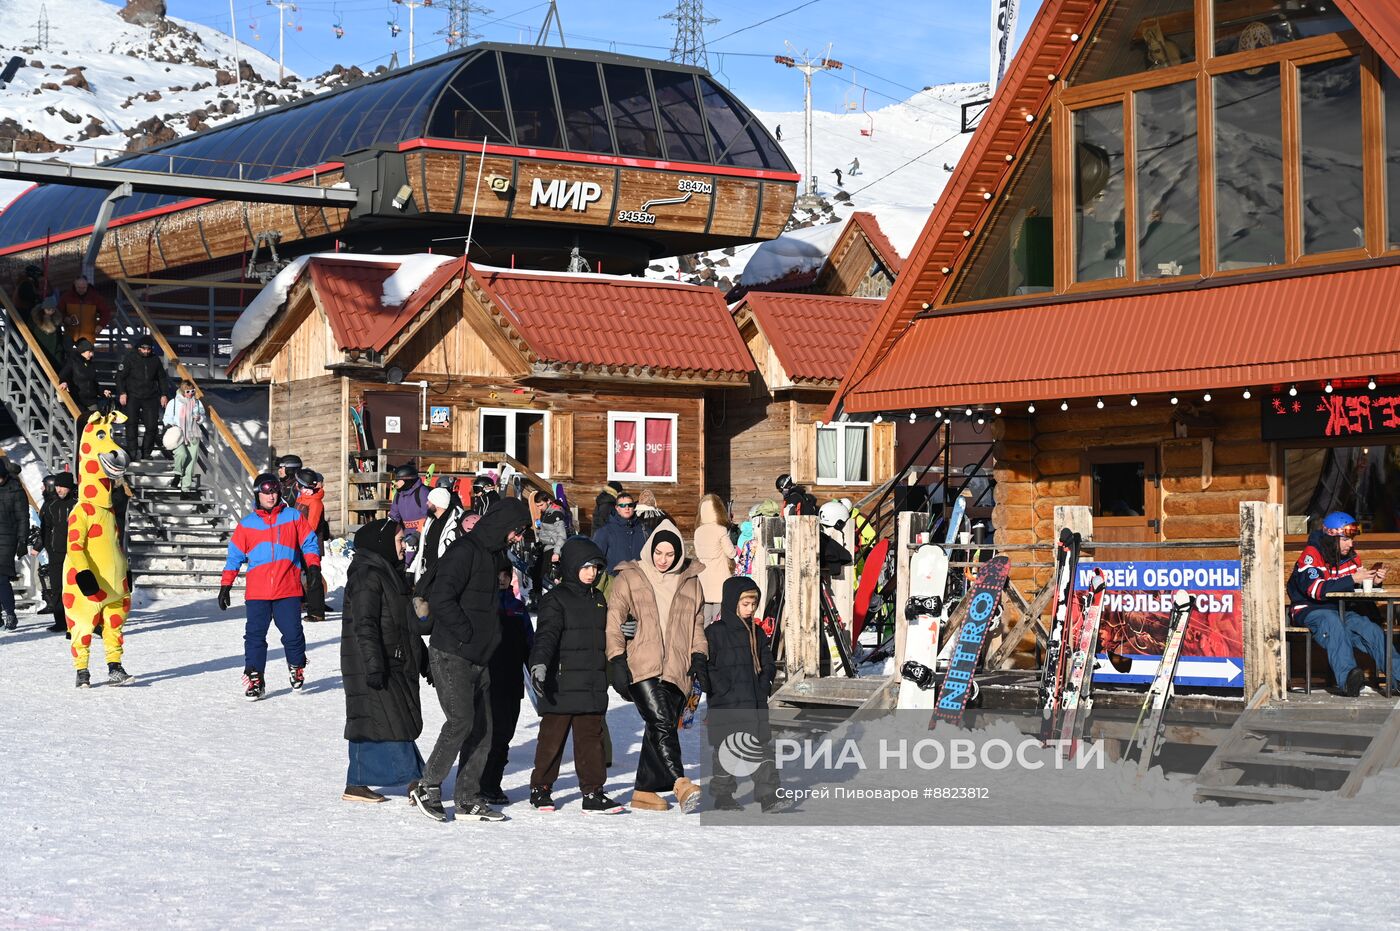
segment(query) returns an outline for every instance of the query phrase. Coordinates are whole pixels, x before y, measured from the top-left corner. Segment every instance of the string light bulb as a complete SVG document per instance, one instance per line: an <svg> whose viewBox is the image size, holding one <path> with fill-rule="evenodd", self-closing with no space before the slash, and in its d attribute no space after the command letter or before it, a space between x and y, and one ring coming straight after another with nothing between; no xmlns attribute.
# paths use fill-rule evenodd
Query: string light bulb
<svg viewBox="0 0 1400 931"><path fill-rule="evenodd" d="M942 413L941 409L935 409L933 413L934 419L942 419Z"/></svg>
<svg viewBox="0 0 1400 931"><path fill-rule="evenodd" d="M1208 402L1212 401L1212 396L1210 392L1205 392L1203 395L1203 401Z"/></svg>
<svg viewBox="0 0 1400 931"><path fill-rule="evenodd" d="M1377 385L1376 381L1374 377L1370 377L1368 380L1367 385L1368 390L1376 390Z"/></svg>
<svg viewBox="0 0 1400 931"><path fill-rule="evenodd" d="M1027 412L1030 414L1034 414L1036 411L1036 405L1032 402L1027 404Z"/></svg>
<svg viewBox="0 0 1400 931"><path fill-rule="evenodd" d="M965 415L971 418L974 412L972 408L968 407L965 411Z"/></svg>
<svg viewBox="0 0 1400 931"><path fill-rule="evenodd" d="M912 410L909 415L909 420L910 424L914 424L916 421L916 413Z"/></svg>
<svg viewBox="0 0 1400 931"><path fill-rule="evenodd" d="M1251 398L1252 394L1250 388L1246 387L1242 393L1242 397L1247 400Z"/></svg>
<svg viewBox="0 0 1400 931"><path fill-rule="evenodd" d="M1291 384L1288 390L1289 397L1296 397L1298 393L1298 389L1296 383L1295 384Z"/></svg>
<svg viewBox="0 0 1400 931"><path fill-rule="evenodd" d="M1324 386L1324 391L1329 394L1333 393L1334 387L1332 381L1328 380Z"/></svg>
<svg viewBox="0 0 1400 931"><path fill-rule="evenodd" d="M1002 408L998 405L993 407L993 414L999 417L1002 413Z"/></svg>
<svg viewBox="0 0 1400 931"><path fill-rule="evenodd" d="M1066 411L1070 408L1067 400L1063 400L1061 403L1060 408L1061 411Z"/></svg>
<svg viewBox="0 0 1400 931"><path fill-rule="evenodd" d="M1132 395L1129 402L1130 406L1134 407L1138 406L1138 399L1136 395Z"/></svg>
<svg viewBox="0 0 1400 931"><path fill-rule="evenodd" d="M1106 404L1101 396L1096 401L1096 408L1102 410Z"/></svg>
<svg viewBox="0 0 1400 931"><path fill-rule="evenodd" d="M1170 397L1170 402L1172 405L1176 405L1180 402L1178 396L1174 395Z"/></svg>

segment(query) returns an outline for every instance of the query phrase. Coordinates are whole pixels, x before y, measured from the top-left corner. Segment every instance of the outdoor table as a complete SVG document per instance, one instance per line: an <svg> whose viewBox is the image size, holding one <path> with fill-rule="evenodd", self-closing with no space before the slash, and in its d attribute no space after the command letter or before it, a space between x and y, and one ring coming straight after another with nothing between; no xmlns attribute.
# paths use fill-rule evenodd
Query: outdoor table
<svg viewBox="0 0 1400 931"><path fill-rule="evenodd" d="M1326 598L1336 599L1338 605L1339 619L1345 624L1345 608L1349 600L1366 600L1385 603L1386 629L1386 644L1385 669L1387 693L1393 692L1392 664L1395 609L1396 602L1400 600L1400 588L1374 588L1368 593L1358 586L1353 592L1333 592L1324 594Z"/></svg>

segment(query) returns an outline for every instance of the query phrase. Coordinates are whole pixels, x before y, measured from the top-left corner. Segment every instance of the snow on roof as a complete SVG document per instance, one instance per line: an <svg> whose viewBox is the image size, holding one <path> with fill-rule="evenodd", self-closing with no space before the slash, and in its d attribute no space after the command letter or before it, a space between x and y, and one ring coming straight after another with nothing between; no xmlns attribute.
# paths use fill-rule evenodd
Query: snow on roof
<svg viewBox="0 0 1400 931"><path fill-rule="evenodd" d="M430 275L445 263L453 261L455 257L431 254L384 255L341 252L324 252L300 256L293 260L268 283L245 309L233 327L231 338L232 353L235 357L259 338L272 318L285 303L290 290L312 258L397 266L397 270L384 282L381 298L385 306L401 306L423 283Z"/></svg>
<svg viewBox="0 0 1400 931"><path fill-rule="evenodd" d="M744 268L742 279L744 286L749 287L780 279L790 274L816 271L821 268L845 228L844 221L794 230L759 245Z"/></svg>
<svg viewBox="0 0 1400 931"><path fill-rule="evenodd" d="M895 205L875 205L864 209L875 216L881 229L901 258L908 258L931 213L931 208L919 206Z"/></svg>

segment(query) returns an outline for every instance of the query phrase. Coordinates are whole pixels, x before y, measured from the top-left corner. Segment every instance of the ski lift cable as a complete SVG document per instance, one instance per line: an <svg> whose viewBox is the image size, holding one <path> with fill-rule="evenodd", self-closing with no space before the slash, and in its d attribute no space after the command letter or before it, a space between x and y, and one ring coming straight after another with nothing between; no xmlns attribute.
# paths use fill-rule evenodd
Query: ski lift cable
<svg viewBox="0 0 1400 931"><path fill-rule="evenodd" d="M875 185L919 161L958 138L962 134L960 130L923 152L877 178L848 193L853 196Z"/></svg>
<svg viewBox="0 0 1400 931"><path fill-rule="evenodd" d="M821 1L822 0L807 0L797 6L726 34L707 41L706 45L708 46L741 33L789 15Z"/></svg>

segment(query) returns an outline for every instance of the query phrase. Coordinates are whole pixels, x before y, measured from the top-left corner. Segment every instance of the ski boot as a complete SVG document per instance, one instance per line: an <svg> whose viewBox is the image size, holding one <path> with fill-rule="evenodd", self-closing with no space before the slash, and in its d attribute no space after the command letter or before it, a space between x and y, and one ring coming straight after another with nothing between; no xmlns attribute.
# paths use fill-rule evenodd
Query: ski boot
<svg viewBox="0 0 1400 931"><path fill-rule="evenodd" d="M114 685L127 685L134 681L134 677L125 671L121 663L108 663L109 674L108 683Z"/></svg>
<svg viewBox="0 0 1400 931"><path fill-rule="evenodd" d="M292 666L289 665L289 678L291 687L294 692L302 692L305 681L304 672L304 667Z"/></svg>
<svg viewBox="0 0 1400 931"><path fill-rule="evenodd" d="M498 822L507 820L506 816L501 812L484 804L480 799L458 807L455 816L457 820L474 820L492 822Z"/></svg>
<svg viewBox="0 0 1400 931"><path fill-rule="evenodd" d="M265 683L261 673L249 670L245 672L242 680L245 689L244 694L245 699L249 701L258 701L265 695Z"/></svg>
<svg viewBox="0 0 1400 931"><path fill-rule="evenodd" d="M80 689L85 689L90 688L90 672L86 669L77 670L76 677L76 687Z"/></svg>
<svg viewBox="0 0 1400 931"><path fill-rule="evenodd" d="M556 811L556 806L552 798L551 792L549 787L537 786L532 786L530 792L530 796L529 801L532 807L540 811L551 812Z"/></svg>
<svg viewBox="0 0 1400 931"><path fill-rule="evenodd" d="M411 788L409 792L410 802L416 806L422 813L436 821L444 822L448 819L441 800L441 790L439 786L428 786L418 783Z"/></svg>
<svg viewBox="0 0 1400 931"><path fill-rule="evenodd" d="M584 796L582 803L584 814L601 814L612 815L624 813L624 807L604 794L600 789Z"/></svg>

